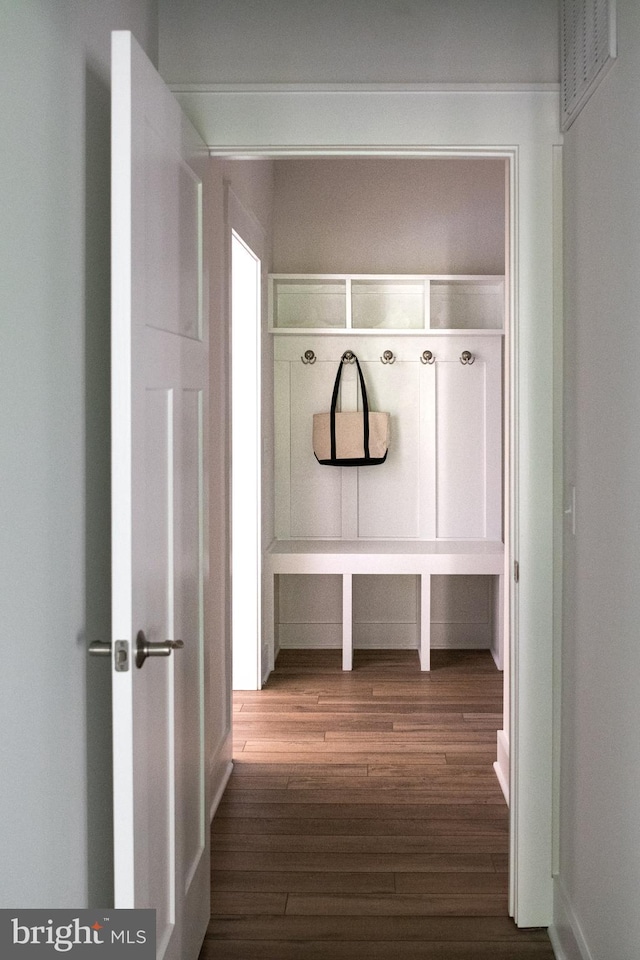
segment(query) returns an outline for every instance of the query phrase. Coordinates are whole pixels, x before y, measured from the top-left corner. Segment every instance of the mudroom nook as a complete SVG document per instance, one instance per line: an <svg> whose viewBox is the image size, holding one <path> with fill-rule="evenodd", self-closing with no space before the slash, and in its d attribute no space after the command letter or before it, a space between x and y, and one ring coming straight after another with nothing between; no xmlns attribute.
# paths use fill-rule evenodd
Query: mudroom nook
<svg viewBox="0 0 640 960"><path fill-rule="evenodd" d="M268 338L263 362L264 402L273 408L273 476L263 476L265 500L273 502L273 538L267 537L263 558L263 655L270 671L281 648L340 647L344 670L352 669L358 648L418 650L421 670L429 671L431 648L489 648L499 670L504 666L504 480L505 339L508 335L505 253L505 161L499 158L306 158L274 161L272 272L268 279ZM362 367L372 411L389 411L392 429L388 455L383 464L353 468L319 465L311 441L313 415L329 410L337 366L343 365L338 410L362 409L354 355Z"/></svg>

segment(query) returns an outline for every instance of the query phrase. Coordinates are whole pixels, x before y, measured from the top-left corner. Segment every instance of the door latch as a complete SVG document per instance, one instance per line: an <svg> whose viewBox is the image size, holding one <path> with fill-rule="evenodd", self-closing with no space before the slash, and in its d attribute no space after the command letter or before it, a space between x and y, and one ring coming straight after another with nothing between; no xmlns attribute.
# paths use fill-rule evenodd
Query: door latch
<svg viewBox="0 0 640 960"><path fill-rule="evenodd" d="M114 663L116 672L127 672L129 669L129 642L125 640L118 640L115 644L115 650ZM95 656L111 657L112 646L111 642L94 641L89 645L89 654Z"/></svg>

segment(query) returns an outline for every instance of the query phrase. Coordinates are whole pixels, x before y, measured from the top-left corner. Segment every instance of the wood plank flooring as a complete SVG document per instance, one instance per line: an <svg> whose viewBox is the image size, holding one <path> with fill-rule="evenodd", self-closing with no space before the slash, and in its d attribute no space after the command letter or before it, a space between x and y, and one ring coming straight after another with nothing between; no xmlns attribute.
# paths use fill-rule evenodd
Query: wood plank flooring
<svg viewBox="0 0 640 960"><path fill-rule="evenodd" d="M234 770L212 826L212 917L199 960L514 960L553 960L554 955L545 930L517 930L507 911L508 812L493 770L497 729L502 726L502 678L487 651L433 651L431 675L420 674L417 652L356 651L353 673L342 673L340 650L282 652L264 691L234 694Z"/></svg>

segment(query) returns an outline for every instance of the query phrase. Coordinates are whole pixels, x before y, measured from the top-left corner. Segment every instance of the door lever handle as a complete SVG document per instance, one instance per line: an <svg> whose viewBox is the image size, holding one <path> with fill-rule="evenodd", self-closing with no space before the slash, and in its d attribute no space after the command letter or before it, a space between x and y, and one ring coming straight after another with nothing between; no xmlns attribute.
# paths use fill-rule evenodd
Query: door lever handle
<svg viewBox="0 0 640 960"><path fill-rule="evenodd" d="M184 642L181 640L170 640L159 642L149 642L142 630L138 632L136 639L136 656L135 661L138 668L142 667L147 658L152 657L166 657L170 656L173 650L184 649Z"/></svg>
<svg viewBox="0 0 640 960"><path fill-rule="evenodd" d="M89 646L89 653L94 656L110 657L112 646L111 642L94 641Z"/></svg>

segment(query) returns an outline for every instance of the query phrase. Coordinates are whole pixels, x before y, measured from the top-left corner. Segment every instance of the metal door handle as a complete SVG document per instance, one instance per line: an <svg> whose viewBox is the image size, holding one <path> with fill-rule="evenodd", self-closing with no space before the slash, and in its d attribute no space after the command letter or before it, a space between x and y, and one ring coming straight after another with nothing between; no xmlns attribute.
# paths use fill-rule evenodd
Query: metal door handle
<svg viewBox="0 0 640 960"><path fill-rule="evenodd" d="M89 647L89 653L94 656L102 656L107 657L111 655L112 644L109 642L93 641Z"/></svg>
<svg viewBox="0 0 640 960"><path fill-rule="evenodd" d="M173 650L184 649L184 642L181 640L170 640L159 642L149 642L146 637L143 630L138 632L136 639L136 656L135 660L137 668L141 668L148 657L166 657L170 656Z"/></svg>

